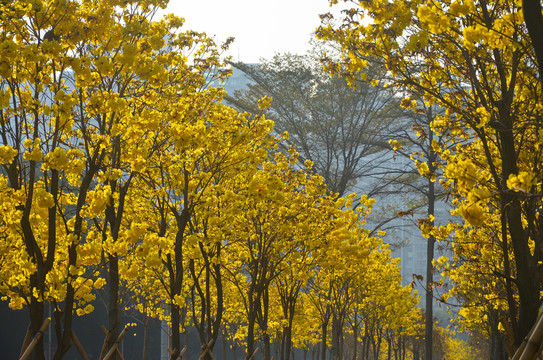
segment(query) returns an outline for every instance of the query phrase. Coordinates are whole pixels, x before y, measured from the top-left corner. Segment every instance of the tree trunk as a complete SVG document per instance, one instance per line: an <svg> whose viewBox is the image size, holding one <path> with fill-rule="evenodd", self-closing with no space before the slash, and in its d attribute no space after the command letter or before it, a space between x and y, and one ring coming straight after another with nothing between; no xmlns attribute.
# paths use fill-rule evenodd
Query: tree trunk
<svg viewBox="0 0 543 360"><path fill-rule="evenodd" d="M540 305L540 285L538 277L533 275L538 273L537 262L531 254L528 242L530 235L536 236L540 234L530 234L527 229L524 229L522 217L522 209L519 198L507 191L505 183L511 174L518 174L517 156L513 131L513 120L510 113L510 102L505 99L500 103L499 110L500 127L499 134L501 142L502 173L501 180L504 188L501 194L502 198L502 204L506 204L501 210L506 216L515 259L519 300L518 322L514 342L518 348L536 321ZM537 243L542 242L539 238L533 240ZM541 250L536 248L536 252Z"/></svg>
<svg viewBox="0 0 543 360"><path fill-rule="evenodd" d="M281 359L284 360L290 360L290 355L291 343L290 345L291 337L290 339L291 334L291 330L290 325L283 329L283 340L281 346Z"/></svg>
<svg viewBox="0 0 543 360"><path fill-rule="evenodd" d="M419 342L415 339L414 338L413 347L413 360L420 360L420 355Z"/></svg>
<svg viewBox="0 0 543 360"><path fill-rule="evenodd" d="M356 360L357 356L358 348L358 325L356 321L357 315L356 311L354 317L354 319L355 325L354 323L353 330L353 355L352 359L355 360Z"/></svg>
<svg viewBox="0 0 543 360"><path fill-rule="evenodd" d="M172 360L176 360L179 355L181 350L180 331L180 309L177 305L172 303L170 308L171 328L170 343L172 352L170 358Z"/></svg>
<svg viewBox="0 0 543 360"><path fill-rule="evenodd" d="M181 309L174 301L176 295L181 297L184 276L183 255L183 249L185 230L189 221L190 217L189 205L185 203L184 207L180 213L174 213L177 224L177 229L174 247L174 258L173 263L171 257L168 253L167 261L170 280L171 322L170 342L173 352L170 357L172 360L176 360L181 350L180 330L181 324ZM184 198L188 199L188 190L184 188ZM185 182L188 183L188 174L185 170Z"/></svg>
<svg viewBox="0 0 543 360"><path fill-rule="evenodd" d="M248 321L247 344L247 348L246 359L249 360L255 349L254 340L254 328L255 324L256 316L254 309L252 297L253 295L250 291L248 295L249 299L249 306Z"/></svg>
<svg viewBox="0 0 543 360"><path fill-rule="evenodd" d="M220 244L217 245L215 254L207 250L204 243L200 241L199 246L204 264L205 286L203 290L199 278L200 274L195 270L195 263L192 259L189 264L190 272L194 282L193 288L191 292L193 303L198 303L196 296L199 296L199 302L201 307L199 320L194 316L194 324L199 334L202 349L201 358L205 360L212 360L212 352L219 335L223 312L223 297L221 268L219 264L212 264L213 258L220 259ZM215 312L212 316L213 309L213 300L216 299L216 307ZM212 285L215 284L216 296L212 295Z"/></svg>
<svg viewBox="0 0 543 360"><path fill-rule="evenodd" d="M364 359L369 359L370 347L370 339L369 335L368 324L366 323L363 340L362 355Z"/></svg>
<svg viewBox="0 0 543 360"><path fill-rule="evenodd" d="M533 46L538 64L539 78L543 90L543 39L541 35L543 32L543 21L541 4L540 0L522 0L522 8L526 26Z"/></svg>
<svg viewBox="0 0 543 360"><path fill-rule="evenodd" d="M38 333L41 326L43 322L44 312L44 306L42 301L38 301L36 298L32 297L31 299L30 312L30 326L32 337L33 337ZM35 347L34 347L32 359L39 360L45 360L44 351L44 344L42 336Z"/></svg>
<svg viewBox="0 0 543 360"><path fill-rule="evenodd" d="M340 322L335 312L332 316L332 334L331 355L331 359L334 360L339 360L340 358L340 337L341 333L340 326Z"/></svg>
<svg viewBox="0 0 543 360"><path fill-rule="evenodd" d="M148 356L148 348L149 330L149 326L150 318L146 315L144 315L143 325L144 329L143 342L142 356L142 360L147 360Z"/></svg>
<svg viewBox="0 0 543 360"><path fill-rule="evenodd" d="M270 360L271 358L271 350L270 337L268 333L266 332L264 332L263 337L263 355L262 359L265 360Z"/></svg>
<svg viewBox="0 0 543 360"><path fill-rule="evenodd" d="M322 325L322 330L321 349L321 360L326 360L327 340L327 331L328 321L324 321Z"/></svg>
<svg viewBox="0 0 543 360"><path fill-rule="evenodd" d="M388 347L387 352L387 358L388 360L392 360L392 342L390 337L387 337L387 343Z"/></svg>
<svg viewBox="0 0 543 360"><path fill-rule="evenodd" d="M435 236L430 236L427 241L426 288L425 305L426 309L425 318L425 360L432 360L433 342L432 335L433 337L433 273L434 271L432 263L434 255ZM435 183L429 179L428 182L428 191L427 195L428 207L427 215L433 217L435 212ZM436 160L436 155L430 145L428 160L430 172L432 173L436 172L436 168L434 164ZM434 133L430 129L428 141L431 145ZM433 116L430 112L429 117ZM431 225L434 225L432 220Z"/></svg>
<svg viewBox="0 0 543 360"><path fill-rule="evenodd" d="M109 269L109 289L108 312L108 330L111 335L106 348L110 349L116 343L120 330L120 322L121 314L119 294L119 288L120 282L118 264L118 258L113 255L108 255ZM113 360L117 359L116 353L109 359Z"/></svg>

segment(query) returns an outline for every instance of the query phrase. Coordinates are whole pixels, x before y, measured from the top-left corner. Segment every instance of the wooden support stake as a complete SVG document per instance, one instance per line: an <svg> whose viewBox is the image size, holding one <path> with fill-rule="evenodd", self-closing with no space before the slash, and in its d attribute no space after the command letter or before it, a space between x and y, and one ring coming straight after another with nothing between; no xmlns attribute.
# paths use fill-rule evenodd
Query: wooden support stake
<svg viewBox="0 0 543 360"><path fill-rule="evenodd" d="M208 343L203 345L202 348L202 352L199 357L199 360L203 360L206 354L209 354L211 357L211 359L215 360L215 358L211 350L210 349L212 346L215 340L213 339L211 339Z"/></svg>
<svg viewBox="0 0 543 360"><path fill-rule="evenodd" d="M109 333L105 327L105 326L102 325L101 328L104 333L105 333L106 337L103 344L100 354L99 359L102 360L104 357L106 353L107 349L107 345L111 337L111 333Z"/></svg>
<svg viewBox="0 0 543 360"><path fill-rule="evenodd" d="M516 340L512 329L505 317L500 317L499 321L504 329L505 333L506 333L505 344L506 349L508 356L512 358L518 349L516 348L514 344Z"/></svg>
<svg viewBox="0 0 543 360"><path fill-rule="evenodd" d="M542 355L543 349L543 344L542 342L537 352L537 354L536 359L539 360L543 360L543 353Z"/></svg>
<svg viewBox="0 0 543 360"><path fill-rule="evenodd" d="M31 354L34 348L42 337L43 333L51 321L51 318L47 318L43 323L38 332L34 337L24 352L21 356L19 360L26 360Z"/></svg>
<svg viewBox="0 0 543 360"><path fill-rule="evenodd" d="M511 360L519 360L521 355L523 352L525 348L527 343L526 340L521 343L521 344L515 352Z"/></svg>
<svg viewBox="0 0 543 360"><path fill-rule="evenodd" d="M111 348L104 358L103 360L108 360L113 354L114 353L118 351L118 346L119 344L127 333L128 333L128 329L129 328L125 327L117 339L115 343ZM121 354L120 356L122 360L123 359L124 360L124 359ZM119 354L121 353L116 353Z"/></svg>
<svg viewBox="0 0 543 360"><path fill-rule="evenodd" d="M181 351L177 359L178 360L182 360L183 357L188 350L188 348L186 344ZM171 353L170 354L171 356Z"/></svg>
<svg viewBox="0 0 543 360"><path fill-rule="evenodd" d="M27 330L23 343L21 349L20 353L19 358L21 357L28 346L31 340L31 331L30 326Z"/></svg>
<svg viewBox="0 0 543 360"><path fill-rule="evenodd" d="M254 358L259 351L261 349L257 348L256 348L250 358L250 360L254 360Z"/></svg>
<svg viewBox="0 0 543 360"><path fill-rule="evenodd" d="M83 359L84 360L89 360L89 359L84 350L76 335L74 331L72 329L72 338L74 345Z"/></svg>
<svg viewBox="0 0 543 360"><path fill-rule="evenodd" d="M123 356L119 349L117 347L116 351L117 355L122 359L124 360ZM107 335L109 333L106 328L102 325L101 328L104 333L105 334ZM105 343L104 346L107 347L107 343ZM104 348L103 351L105 352ZM109 339L108 340L109 342Z"/></svg>
<svg viewBox="0 0 543 360"><path fill-rule="evenodd" d="M212 352L208 349L207 349L199 356L199 360L203 360L208 353L209 355L210 356L212 360L215 360L215 358Z"/></svg>
<svg viewBox="0 0 543 360"><path fill-rule="evenodd" d="M512 359L527 360L533 360L539 356L537 352L543 342L543 316L539 316L535 324L531 330L523 343L519 348Z"/></svg>
<svg viewBox="0 0 543 360"><path fill-rule="evenodd" d="M514 353L513 358L512 356L511 360L519 360L526 347L528 340L532 335L535 328L535 323L534 325L524 340Z"/></svg>

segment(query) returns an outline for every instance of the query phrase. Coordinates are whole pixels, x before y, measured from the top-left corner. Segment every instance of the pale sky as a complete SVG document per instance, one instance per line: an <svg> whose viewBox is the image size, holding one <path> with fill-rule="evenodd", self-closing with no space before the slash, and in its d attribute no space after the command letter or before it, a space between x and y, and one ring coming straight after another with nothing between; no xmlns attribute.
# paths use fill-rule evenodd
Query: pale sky
<svg viewBox="0 0 543 360"><path fill-rule="evenodd" d="M270 58L277 52L283 53L287 52L303 54L309 47L309 41L313 33L320 23L319 14L331 12L328 0L171 0L166 11L186 19L184 28L193 30L206 32L208 36L214 36L216 40L221 43L230 36L236 37L230 48L229 54L235 59L248 63L258 62L261 57Z"/></svg>

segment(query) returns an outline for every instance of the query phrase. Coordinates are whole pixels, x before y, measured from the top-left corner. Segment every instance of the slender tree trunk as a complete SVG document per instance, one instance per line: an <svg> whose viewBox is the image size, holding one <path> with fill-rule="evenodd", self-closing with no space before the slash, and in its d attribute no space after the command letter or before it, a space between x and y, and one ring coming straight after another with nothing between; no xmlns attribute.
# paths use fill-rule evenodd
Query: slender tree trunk
<svg viewBox="0 0 543 360"><path fill-rule="evenodd" d="M413 360L420 360L420 353L419 342L415 339L414 338L413 347Z"/></svg>
<svg viewBox="0 0 543 360"><path fill-rule="evenodd" d="M434 271L432 263L434 256L435 236L430 236L427 241L426 287L425 302L426 311L425 316L425 360L432 360L433 342L432 335L433 337L433 273ZM427 215L433 217L435 212L435 183L429 179L428 182L428 194L427 192L428 210ZM428 160L430 170L432 173L436 171L435 165L436 155L430 146ZM434 131L429 131L429 143L431 144L433 140ZM430 118L433 114L429 114ZM433 226L433 220L431 224Z"/></svg>
<svg viewBox="0 0 543 360"><path fill-rule="evenodd" d="M326 360L327 340L327 333L328 321L324 321L322 325L322 330L321 349L321 360Z"/></svg>
<svg viewBox="0 0 543 360"><path fill-rule="evenodd" d="M373 357L374 359L378 359L377 344L377 340L375 338L371 338L370 340L371 342L373 353Z"/></svg>
<svg viewBox="0 0 543 360"><path fill-rule="evenodd" d="M113 255L108 255L109 269L109 289L108 312L108 330L111 335L108 344L108 350L116 343L120 330L120 323L121 313L119 293L120 281L118 263L118 258ZM117 358L115 352L110 359L114 360Z"/></svg>
<svg viewBox="0 0 543 360"><path fill-rule="evenodd" d="M517 276L518 296L519 296L518 327L515 331L514 344L518 347L534 325L537 318L540 305L540 280L533 274L537 274L537 262L530 252L528 241L530 235L540 235L538 234L531 234L523 227L522 210L519 198L503 189L502 194L502 203L507 205L501 210L506 214L508 226L514 253ZM510 113L510 103L509 99L504 99L499 107L500 128L499 135L501 143L502 172L500 179L504 185L511 174L518 174L517 155L513 130L513 120ZM532 239L540 244L541 239ZM540 255L540 248L534 251Z"/></svg>
<svg viewBox="0 0 543 360"><path fill-rule="evenodd" d="M30 312L30 323L31 333L34 337L38 332L42 324L44 315L44 303L32 297L31 299ZM40 360L45 360L44 351L44 347L43 336L34 348L33 353L33 359Z"/></svg>
<svg viewBox="0 0 543 360"><path fill-rule="evenodd" d="M426 290L425 299L426 308L425 317L425 360L432 360L433 340L432 338L433 334L433 268L431 259L433 259L434 255L434 248L435 240L433 236L428 239L427 248Z"/></svg>
<svg viewBox="0 0 543 360"><path fill-rule="evenodd" d="M390 337L387 337L387 343L388 347L387 352L387 359L389 360L393 360L391 359L392 355L392 342Z"/></svg>
<svg viewBox="0 0 543 360"><path fill-rule="evenodd" d="M286 355L287 355L285 360L290 360L288 355L292 349L292 330L295 312L297 297L299 286L298 289L293 292L291 297L289 295L288 304L288 325L285 331L285 335Z"/></svg>
<svg viewBox="0 0 543 360"><path fill-rule="evenodd" d="M263 360L270 360L271 358L271 349L270 336L265 330L263 336Z"/></svg>
<svg viewBox="0 0 543 360"><path fill-rule="evenodd" d="M183 253L183 248L185 231L190 217L189 205L184 203L184 207L180 213L174 213L177 224L177 229L174 247L173 262L169 254L167 258L168 269L170 277L171 315L171 322L170 343L173 351L170 357L171 360L176 360L181 350L180 327L181 329L181 311L180 306L174 303L175 296L181 296L184 276ZM185 187L184 192L184 198L188 199L188 191ZM188 183L188 175L185 171L185 182Z"/></svg>
<svg viewBox="0 0 543 360"><path fill-rule="evenodd" d="M144 329L143 342L142 356L142 360L147 360L148 356L148 348L149 330L149 326L150 318L146 315L144 315L143 325Z"/></svg>
<svg viewBox="0 0 543 360"><path fill-rule="evenodd" d="M64 302L64 311L59 311L55 310L55 323L57 340L58 346L54 356L54 360L60 360L69 349L72 341L72 330L75 290L71 281L68 281L66 295ZM101 156L99 159L93 158L88 161L88 169L84 176L79 192L76 206L74 230L73 233L77 239L68 249L68 262L67 267L76 266L77 262L77 246L80 242L83 232L82 224L83 222L80 212L85 203L88 191L95 173L97 172L98 168L96 161L101 161ZM72 275L68 273L68 278L71 279Z"/></svg>
<svg viewBox="0 0 543 360"><path fill-rule="evenodd" d="M172 353L170 357L171 360L176 360L179 355L181 350L180 329L180 307L172 303L170 308L171 330L170 341Z"/></svg>
<svg viewBox="0 0 543 360"><path fill-rule="evenodd" d="M369 359L370 343L370 341L368 331L368 325L367 322L364 331L363 343L362 352L363 359Z"/></svg>
<svg viewBox="0 0 543 360"><path fill-rule="evenodd" d="M219 259L220 255L220 244L215 248L216 254L214 255L207 250L204 243L200 241L199 246L202 257L204 261L204 275L205 277L204 290L200 284L199 274L197 274L194 261L190 261L189 266L190 272L194 282L192 293L192 298L193 304L197 302L196 296L198 296L201 309L200 321L194 316L194 323L199 335L201 344L202 352L200 357L205 360L212 360L212 352L219 335L223 312L223 296L221 268L219 264L212 264L214 258ZM212 295L212 285L215 284L216 296ZM216 300L216 309L213 308L213 300ZM213 315L212 310L216 310Z"/></svg>
<svg viewBox="0 0 543 360"><path fill-rule="evenodd" d="M254 303L255 299L253 299L253 292L249 291L248 295L249 301L248 325L247 340L247 347L246 360L250 359L251 356L255 349L254 335L255 327L256 316L254 308Z"/></svg>
<svg viewBox="0 0 543 360"><path fill-rule="evenodd" d="M291 337L290 339L291 333L291 329L290 325L285 328L284 329L283 341L281 345L281 356L282 360L290 360L290 355L291 343L290 345Z"/></svg>
<svg viewBox="0 0 543 360"><path fill-rule="evenodd" d="M72 337L73 310L74 306L75 290L70 281L68 282L66 296L64 306L64 310L60 312L58 323L62 321L59 319L63 317L62 325L63 329L59 326L56 331L57 335L58 346L54 356L54 360L60 360L69 349L71 345ZM71 265L75 266L77 257L76 244L69 247L68 253L69 257L68 262L68 269ZM72 275L68 274L68 279L72 278Z"/></svg>
<svg viewBox="0 0 543 360"><path fill-rule="evenodd" d="M331 359L334 360L339 360L340 358L340 322L337 315L334 313L332 316L332 334L331 355Z"/></svg>
<svg viewBox="0 0 543 360"><path fill-rule="evenodd" d="M357 321L358 313L358 309L356 309L354 314L353 316L354 320L353 333L353 355L352 359L355 360L356 360L358 353L357 355L358 349L358 325Z"/></svg>

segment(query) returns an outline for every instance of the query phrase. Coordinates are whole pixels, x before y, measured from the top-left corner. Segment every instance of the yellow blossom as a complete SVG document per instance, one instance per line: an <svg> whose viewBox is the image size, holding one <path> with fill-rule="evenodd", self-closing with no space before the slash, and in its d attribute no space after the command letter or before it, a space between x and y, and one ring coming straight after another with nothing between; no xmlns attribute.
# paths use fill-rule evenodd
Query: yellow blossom
<svg viewBox="0 0 543 360"><path fill-rule="evenodd" d="M3 145L1 146L0 147L0 163L3 164L8 164L12 162L15 157L18 153L18 151L10 146L8 145Z"/></svg>

